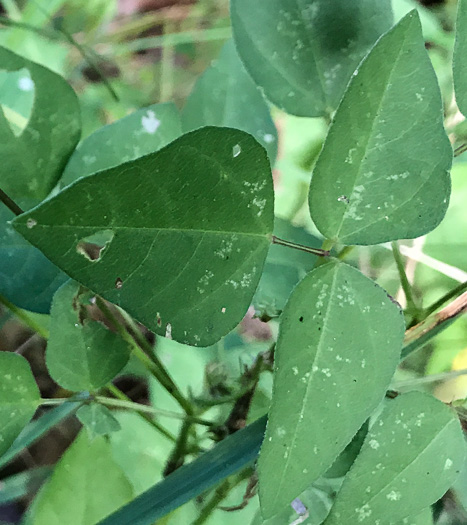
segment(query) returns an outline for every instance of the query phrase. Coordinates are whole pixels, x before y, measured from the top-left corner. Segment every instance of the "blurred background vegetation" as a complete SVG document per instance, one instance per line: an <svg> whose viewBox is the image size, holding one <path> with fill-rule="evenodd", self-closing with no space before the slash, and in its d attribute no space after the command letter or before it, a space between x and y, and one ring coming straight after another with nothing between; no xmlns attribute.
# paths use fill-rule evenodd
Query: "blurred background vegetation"
<svg viewBox="0 0 467 525"><path fill-rule="evenodd" d="M196 80L218 55L223 45L231 36L228 0L0 0L0 44L65 76L77 93L82 109L83 138L99 128L150 104L172 101L181 109ZM425 308L467 279L467 152L456 158L452 173L453 191L450 208L444 221L436 230L422 238L403 243L401 250L418 308ZM307 194L312 168L327 131L325 120L291 117L272 107L272 113L279 135L279 153L274 169L276 192L276 211L283 237L314 246L319 235L310 220L307 208ZM268 324L252 318L253 308L238 330L214 348L195 352L175 343L159 340L159 351L173 376L184 390L229 392L243 370L238 362L249 363L258 351L267 349L276 335L277 325L274 319ZM427 389L445 401L467 397L467 376L443 376L447 371L467 369L467 317L463 316L427 345L404 362L396 377L397 387ZM467 126L456 107L452 87L451 62L455 28L456 0L393 0L396 20L416 5L421 12L427 48L439 79L445 106L445 124L454 147L467 142ZM153 430L128 414L120 416L130 420L113 443L117 452L124 455L122 466L131 470L132 462L144 471L136 481L141 491L155 482L151 468L157 464L160 471L171 448L166 444L156 451L150 450ZM0 314L0 351L20 351L31 363L43 397L61 397L65 395L49 377L43 359L45 342L4 309ZM312 265L294 257L284 248L276 248L253 304L258 314L274 315L280 308L271 291L283 286L285 295ZM405 300L396 266L389 246L355 248L345 259L374 279L404 306ZM75 436L79 426L76 421L68 420L0 472L0 479L31 468L53 464ZM135 401L146 403L155 396L160 407L172 409L170 402L156 386L149 388L142 372L134 363L115 384ZM35 491L30 479L26 499L0 508L0 520L16 522ZM253 404L250 419L267 411L271 382L269 376L262 379ZM249 523L256 509L253 504L243 517L220 511L221 523ZM224 504L235 505L242 501L246 483L243 479ZM31 315L46 326L47 316ZM136 455L145 450L144 462Z"/></svg>

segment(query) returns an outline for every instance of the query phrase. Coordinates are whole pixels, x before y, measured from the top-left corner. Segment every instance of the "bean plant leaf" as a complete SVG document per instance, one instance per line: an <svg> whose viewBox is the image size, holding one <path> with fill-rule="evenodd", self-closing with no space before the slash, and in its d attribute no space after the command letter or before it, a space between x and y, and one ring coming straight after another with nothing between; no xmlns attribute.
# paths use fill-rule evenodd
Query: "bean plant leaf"
<svg viewBox="0 0 467 525"><path fill-rule="evenodd" d="M266 434L258 464L260 487L260 499L263 517L268 518L280 511L325 472L348 444L384 396L398 363L404 334L404 324L401 311L382 289L355 269L338 262L331 262L314 270L296 286L283 312L276 349L273 397Z"/></svg>
<svg viewBox="0 0 467 525"><path fill-rule="evenodd" d="M122 369L128 361L130 353L127 343L117 334L111 331L98 322L90 319L86 314L85 306L81 304L78 296L80 287L78 283L70 281L57 291L54 298L51 311L50 335L47 347L46 358L47 367L52 378L61 386L72 391L93 391L103 386L113 379Z"/></svg>
<svg viewBox="0 0 467 525"><path fill-rule="evenodd" d="M123 472L113 459L110 445L103 436L90 440L86 431L82 431L74 442L68 449L57 465L51 478L39 493L37 502L33 505L33 517L32 522L36 525L94 525L106 516L126 503L131 499L133 492L130 484Z"/></svg>
<svg viewBox="0 0 467 525"><path fill-rule="evenodd" d="M458 418L453 410L431 396L418 392L412 392L387 402L383 412L374 423L354 464L346 477L325 525L339 525L343 523L362 523L388 525L420 512L443 496L454 482L462 466L465 455L465 444Z"/></svg>
<svg viewBox="0 0 467 525"><path fill-rule="evenodd" d="M0 456L6 452L20 433L32 418L40 403L40 393L28 363L22 356L8 352L0 352Z"/></svg>
<svg viewBox="0 0 467 525"><path fill-rule="evenodd" d="M181 135L181 126L180 117L176 107L172 102L162 104L155 104L137 111L119 120L97 130L80 143L70 159L60 180L60 186L63 187L73 182L79 178L120 164L157 151L177 138Z"/></svg>
<svg viewBox="0 0 467 525"><path fill-rule="evenodd" d="M30 242L41 249L48 258L92 291L119 305L157 333L194 346L208 346L230 331L241 319L249 306L269 248L273 225L273 192L270 165L264 149L250 136L243 131L226 128L204 128L183 136L158 152L79 180L31 211L13 220L14 227Z"/></svg>
<svg viewBox="0 0 467 525"><path fill-rule="evenodd" d="M230 40L225 44L217 61L208 68L196 83L187 101L182 113L183 128L186 132L206 125L225 126L243 130L254 136L267 151L273 165L277 154L277 143L278 137L276 128L270 114L269 108L263 96L246 71L236 51L233 41Z"/></svg>
<svg viewBox="0 0 467 525"><path fill-rule="evenodd" d="M467 115L467 64L465 58L467 55L467 0L459 0L458 4L458 8L456 28L456 36L453 60L453 74L456 99L457 104L461 112L465 115Z"/></svg>
<svg viewBox="0 0 467 525"><path fill-rule="evenodd" d="M300 0L293 2L289 0L271 0L267 2L252 2L248 0L231 0L231 15L234 38L238 52L250 75L275 105L294 115L313 117L327 115L335 109L353 72L381 34L391 27L393 17L390 0Z"/></svg>
<svg viewBox="0 0 467 525"><path fill-rule="evenodd" d="M0 187L24 209L28 209L43 200L55 185L70 155L79 139L80 131L80 116L77 96L63 78L43 67L0 47L0 70L2 82L0 93L1 110L0 115L0 154L2 161L0 172ZM18 306L42 313L48 313L53 294L66 277L36 249L22 239L7 223L14 215L1 203L0 208L0 291Z"/></svg>
<svg viewBox="0 0 467 525"><path fill-rule="evenodd" d="M91 404L86 404L79 408L76 414L77 417L86 428L90 439L94 439L96 436L103 435L107 435L119 431L121 428L119 421L115 418L110 410L106 407L97 403L89 403Z"/></svg>
<svg viewBox="0 0 467 525"><path fill-rule="evenodd" d="M396 239L417 237L435 228L443 218L448 205L450 190L449 172L452 160L452 150L444 129L441 97L435 74L425 48L418 14L413 10L393 29L382 37L356 72L342 100L313 173L309 196L310 211L315 224L325 237L347 244L374 244Z"/></svg>

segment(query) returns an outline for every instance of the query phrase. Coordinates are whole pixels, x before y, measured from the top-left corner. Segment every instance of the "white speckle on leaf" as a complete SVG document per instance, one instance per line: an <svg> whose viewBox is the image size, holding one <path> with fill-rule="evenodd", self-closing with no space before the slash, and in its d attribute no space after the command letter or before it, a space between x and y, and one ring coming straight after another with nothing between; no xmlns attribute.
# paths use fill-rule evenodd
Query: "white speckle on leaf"
<svg viewBox="0 0 467 525"><path fill-rule="evenodd" d="M298 375L299 371L297 367L295 365L292 369L293 373L295 374L293 375Z"/></svg>
<svg viewBox="0 0 467 525"><path fill-rule="evenodd" d="M452 465L453 465L453 461L452 460L448 458L449 459L446 459L444 467L444 470L448 470L451 469Z"/></svg>
<svg viewBox="0 0 467 525"><path fill-rule="evenodd" d="M358 522L362 522L371 515L372 511L369 506L370 505L366 504L361 507L355 509L356 514L357 512L357 516Z"/></svg>
<svg viewBox="0 0 467 525"><path fill-rule="evenodd" d="M21 91L28 92L33 90L34 88L34 83L32 79L28 77L23 77L18 80L18 86Z"/></svg>
<svg viewBox="0 0 467 525"><path fill-rule="evenodd" d="M221 310L221 313L225 313L226 312L226 308L224 306Z"/></svg>
<svg viewBox="0 0 467 525"><path fill-rule="evenodd" d="M400 492L398 492L393 490L387 494L386 497L388 500L392 501L396 501L400 500L401 496Z"/></svg>
<svg viewBox="0 0 467 525"><path fill-rule="evenodd" d="M34 228L37 225L37 221L31 218L29 218L26 223L27 228L30 229Z"/></svg>
<svg viewBox="0 0 467 525"><path fill-rule="evenodd" d="M352 164L353 162L353 156L357 150L356 148L351 148L348 152L348 154L345 160L345 163Z"/></svg>
<svg viewBox="0 0 467 525"><path fill-rule="evenodd" d="M282 427L278 427L276 431L277 435L280 437L284 437L286 434L286 430Z"/></svg>
<svg viewBox="0 0 467 525"><path fill-rule="evenodd" d="M331 373L329 368L324 368L323 370L322 368L322 373L327 377L331 377L332 374Z"/></svg>
<svg viewBox="0 0 467 525"><path fill-rule="evenodd" d="M372 449L378 449L380 445L378 441L373 439L369 441L369 444Z"/></svg>
<svg viewBox="0 0 467 525"><path fill-rule="evenodd" d="M169 339L172 339L172 326L169 322L168 324L167 322L166 329L165 337Z"/></svg>
<svg viewBox="0 0 467 525"><path fill-rule="evenodd" d="M347 204L350 202L348 197L344 195L340 195L342 196L339 196L337 200L340 202L343 202Z"/></svg>
<svg viewBox="0 0 467 525"><path fill-rule="evenodd" d="M154 134L160 126L161 122L160 120L156 118L154 111L150 110L148 110L145 116L142 117L141 121L144 131L150 134Z"/></svg>
<svg viewBox="0 0 467 525"><path fill-rule="evenodd" d="M269 144L275 141L275 137L271 134L265 134L263 138L264 141Z"/></svg>
<svg viewBox="0 0 467 525"><path fill-rule="evenodd" d="M234 158L238 157L241 153L241 146L238 144L237 144L233 146L232 150L232 154Z"/></svg>

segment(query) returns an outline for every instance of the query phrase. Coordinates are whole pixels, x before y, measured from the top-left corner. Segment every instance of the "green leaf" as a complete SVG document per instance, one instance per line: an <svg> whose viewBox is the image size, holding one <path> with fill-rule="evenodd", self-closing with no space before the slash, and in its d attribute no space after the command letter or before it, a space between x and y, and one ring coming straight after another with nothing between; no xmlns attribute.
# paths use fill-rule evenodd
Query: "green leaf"
<svg viewBox="0 0 467 525"><path fill-rule="evenodd" d="M467 115L467 65L465 61L465 58L467 54L467 0L459 0L458 7L456 29L456 36L453 59L453 73L456 102L461 112L465 115Z"/></svg>
<svg viewBox="0 0 467 525"><path fill-rule="evenodd" d="M443 218L448 205L450 190L449 170L452 162L452 150L444 129L441 97L435 74L425 48L417 13L413 10L393 29L382 37L356 72L342 100L313 173L309 196L310 212L317 227L325 237L346 244L375 244L396 239L417 237L435 228Z"/></svg>
<svg viewBox="0 0 467 525"><path fill-rule="evenodd" d="M80 400L84 397L81 393L65 403L54 408L46 412L41 416L29 423L21 433L15 440L7 452L0 457L0 468L4 467L26 448L33 444L50 430L72 414L78 409L81 404Z"/></svg>
<svg viewBox="0 0 467 525"><path fill-rule="evenodd" d="M30 242L41 249L48 258L90 289L122 307L157 333L194 346L207 346L214 343L238 324L249 306L260 276L269 245L273 226L273 192L270 166L265 151L252 137L241 131L225 128L204 128L183 136L158 152L79 180L33 210L13 220L14 227ZM104 232L113 237L93 260L82 247L94 236Z"/></svg>
<svg viewBox="0 0 467 525"><path fill-rule="evenodd" d="M111 411L106 407L97 403L89 403L91 404L86 404L79 408L76 414L77 417L86 428L90 439L94 439L97 436L102 435L106 435L117 432L121 429L120 423L118 421L113 415Z"/></svg>
<svg viewBox="0 0 467 525"><path fill-rule="evenodd" d="M32 418L40 403L40 393L28 363L22 356L8 352L0 352L0 456L6 452L20 433Z"/></svg>
<svg viewBox="0 0 467 525"><path fill-rule="evenodd" d="M37 503L34 509L33 525L95 525L100 520L130 500L132 496L132 489L123 472L113 459L109 443L101 436L91 441L85 431L80 433L78 437L65 453L55 468L52 477L39 494Z"/></svg>
<svg viewBox="0 0 467 525"><path fill-rule="evenodd" d="M34 103L27 126L19 137L14 134L3 112L0 112L0 154L2 158L1 177L2 189L14 198L26 198L42 200L52 190L60 175L67 159L77 144L80 133L80 124L78 100L74 92L64 79L43 67L0 47L0 68L5 71L14 71L25 69L29 72L30 80L27 87L34 90Z"/></svg>
<svg viewBox="0 0 467 525"><path fill-rule="evenodd" d="M63 78L47 69L0 47L0 69L9 81L3 84L1 101L8 108L0 112L0 154L2 161L0 172L0 187L24 209L28 209L45 198L55 185L69 156L78 141L80 133L80 116L77 96ZM66 279L58 269L39 252L22 239L6 222L14 217L0 202L0 291L18 306L42 313L48 313L53 293ZM17 122L11 127L5 115L10 117L13 110ZM12 84L10 80L19 74L17 83ZM32 108L30 98L31 92L34 96ZM18 131L27 125L17 137ZM18 97L18 91L24 95Z"/></svg>
<svg viewBox="0 0 467 525"><path fill-rule="evenodd" d="M183 466L112 515L103 520L99 525L151 525L157 520L165 516L175 509L211 488L215 487L219 482L253 462L257 455L264 432L266 418L263 417L245 428L226 438L210 450L189 464Z"/></svg>
<svg viewBox="0 0 467 525"><path fill-rule="evenodd" d="M139 110L113 123L99 129L86 138L77 148L70 159L60 180L60 186L63 187L70 184L79 178L89 175L98 171L114 167L120 164L157 151L181 135L181 126L180 117L176 106L172 103L155 104Z"/></svg>
<svg viewBox="0 0 467 525"><path fill-rule="evenodd" d="M119 335L106 328L100 323L87 318L82 318L84 307L79 301L80 286L77 282L70 281L59 289L54 298L51 313L50 336L47 347L46 356L46 364L52 378L61 386L72 391L93 391L103 386L113 379L123 368L128 361L130 352L128 345Z"/></svg>
<svg viewBox="0 0 467 525"><path fill-rule="evenodd" d="M276 347L273 397L266 434L258 464L260 498L263 517L268 518L280 511L327 470L353 437L384 396L398 363L404 332L403 316L400 310L382 289L355 269L338 262L331 262L314 270L296 286L282 314L279 335Z"/></svg>
<svg viewBox="0 0 467 525"><path fill-rule="evenodd" d="M217 61L206 70L196 83L187 101L182 113L183 129L189 131L204 126L209 125L230 127L242 130L253 135L266 150L273 166L277 153L277 145L278 135L267 104L262 95L246 71L235 49L234 42L230 40L225 44Z"/></svg>
<svg viewBox="0 0 467 525"><path fill-rule="evenodd" d="M410 392L388 402L379 418L375 421L353 466L346 477L325 525L340 525L344 523L362 523L388 525L418 513L442 497L454 482L463 464L465 453L465 444L459 421L454 411L433 397L417 392Z"/></svg>
<svg viewBox="0 0 467 525"><path fill-rule="evenodd" d="M3 506L8 503L19 500L29 495L39 487L49 476L51 472L51 467L46 466L44 467L38 467L16 474L10 476L1 480L0 503Z"/></svg>
<svg viewBox="0 0 467 525"><path fill-rule="evenodd" d="M266 96L276 105L293 115L313 117L327 115L336 108L352 73L380 35L389 29L392 23L391 1L387 0L332 0L301 0L294 2L287 0L271 0L267 2L252 2L248 0L231 0L231 15L234 38L238 52L248 71L256 83L264 89Z"/></svg>

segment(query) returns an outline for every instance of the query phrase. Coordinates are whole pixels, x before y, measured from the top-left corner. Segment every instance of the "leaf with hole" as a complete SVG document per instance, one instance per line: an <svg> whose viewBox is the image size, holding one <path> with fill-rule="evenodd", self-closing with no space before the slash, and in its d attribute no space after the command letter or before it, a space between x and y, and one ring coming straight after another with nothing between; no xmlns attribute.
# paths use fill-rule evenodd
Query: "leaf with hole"
<svg viewBox="0 0 467 525"><path fill-rule="evenodd" d="M101 170L107 169L157 151L177 138L181 135L181 125L179 113L174 103L152 105L134 112L121 119L106 126L100 128L81 142L71 157L60 180L60 186L63 187L70 184L79 178L86 176Z"/></svg>
<svg viewBox="0 0 467 525"><path fill-rule="evenodd" d="M3 162L0 171L0 188L24 209L34 206L47 196L57 182L68 158L80 137L80 115L77 96L63 78L43 67L0 47L0 102L2 109L0 113L0 154ZM13 302L21 307L42 313L48 313L53 294L66 278L46 257L27 243L6 223L14 216L2 203L0 209L0 291Z"/></svg>
<svg viewBox="0 0 467 525"><path fill-rule="evenodd" d="M234 39L240 56L248 72L273 103L290 114L312 117L328 115L337 107L352 73L380 35L391 27L392 19L391 1L387 0L308 0L270 0L266 2L252 2L248 0L231 0L231 15Z"/></svg>
<svg viewBox="0 0 467 525"><path fill-rule="evenodd" d="M194 346L207 346L217 341L239 323L249 306L260 276L270 243L273 225L273 192L270 166L265 150L250 136L244 132L227 128L204 128L183 136L158 152L79 180L31 211L15 219L13 225L28 241L40 248L47 257L88 288L120 306L157 333ZM104 237L99 246L97 236Z"/></svg>
<svg viewBox="0 0 467 525"><path fill-rule="evenodd" d="M383 289L348 265L337 262L331 262L315 269L300 282L292 293L282 315L278 340L276 345L273 396L266 435L258 462L259 492L263 517L268 518L279 512L318 478L326 472L383 398L399 361L404 332L404 323L401 311Z"/></svg>
<svg viewBox="0 0 467 525"><path fill-rule="evenodd" d="M197 81L185 104L182 114L183 127L186 132L206 125L223 126L239 129L247 132L254 136L267 151L273 165L277 154L277 145L278 137L276 128L270 114L269 108L263 96L246 71L235 49L233 41L228 41L224 46L217 61L212 64Z"/></svg>
<svg viewBox="0 0 467 525"><path fill-rule="evenodd" d="M0 456L6 452L20 433L32 418L40 403L40 393L28 363L24 357L13 353L5 352L0 352Z"/></svg>
<svg viewBox="0 0 467 525"><path fill-rule="evenodd" d="M464 439L458 418L453 410L431 396L418 392L412 392L386 401L384 410L371 427L360 453L348 474L325 525L340 525L344 523L355 523L388 525L418 513L441 498L454 482L463 464L465 453Z"/></svg>
<svg viewBox="0 0 467 525"><path fill-rule="evenodd" d="M128 361L130 353L129 345L117 334L109 330L102 324L91 318L92 314L90 308L80 302L80 287L78 283L70 281L57 291L53 301L51 313L50 335L46 353L46 364L52 378L61 386L72 391L93 391L105 385L110 381L121 371Z"/></svg>
<svg viewBox="0 0 467 525"><path fill-rule="evenodd" d="M418 237L435 228L443 218L447 208L450 192L449 172L452 160L452 149L444 129L441 97L435 74L425 48L418 14L413 10L393 29L382 37L361 65L351 81L339 107L314 170L309 195L310 212L314 222L324 236L344 244L358 244L369 245L397 239Z"/></svg>
<svg viewBox="0 0 467 525"><path fill-rule="evenodd" d="M465 116L467 113L467 67L465 59L467 52L467 0L459 0L458 4L458 8L456 28L456 36L453 59L453 73L456 102L460 110Z"/></svg>
<svg viewBox="0 0 467 525"><path fill-rule="evenodd" d="M51 478L39 493L33 505L32 524L41 525L94 525L106 516L128 502L134 495L130 484L121 469L113 459L110 445L104 437L100 436L90 441L86 431L82 431L57 464Z"/></svg>

